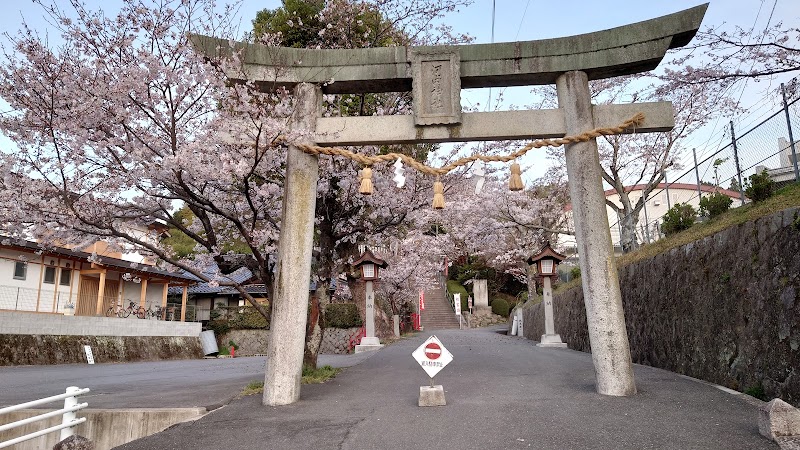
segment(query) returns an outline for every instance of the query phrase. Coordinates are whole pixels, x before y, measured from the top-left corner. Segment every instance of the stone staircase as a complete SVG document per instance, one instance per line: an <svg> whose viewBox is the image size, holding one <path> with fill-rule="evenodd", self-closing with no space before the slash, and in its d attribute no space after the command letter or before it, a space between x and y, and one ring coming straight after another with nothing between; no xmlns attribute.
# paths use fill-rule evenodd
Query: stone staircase
<svg viewBox="0 0 800 450"><path fill-rule="evenodd" d="M421 321L424 331L459 328L459 322L449 302L446 298L444 289L438 288L425 290L425 309L421 315Z"/></svg>

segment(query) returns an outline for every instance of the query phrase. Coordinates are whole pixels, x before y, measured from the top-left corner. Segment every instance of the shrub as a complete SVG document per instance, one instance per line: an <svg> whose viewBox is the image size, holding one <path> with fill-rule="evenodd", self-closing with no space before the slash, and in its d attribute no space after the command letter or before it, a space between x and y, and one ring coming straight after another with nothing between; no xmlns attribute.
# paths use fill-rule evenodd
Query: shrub
<svg viewBox="0 0 800 450"><path fill-rule="evenodd" d="M701 199L699 204L700 206L700 214L712 218L716 217L725 212L729 209L733 201L730 197L718 192L712 194Z"/></svg>
<svg viewBox="0 0 800 450"><path fill-rule="evenodd" d="M508 317L510 310L508 302L506 300L499 298L493 300L491 304L492 312L503 317Z"/></svg>
<svg viewBox="0 0 800 450"><path fill-rule="evenodd" d="M576 266L574 268L573 266L570 270L571 279L581 278L581 271L580 267Z"/></svg>
<svg viewBox="0 0 800 450"><path fill-rule="evenodd" d="M353 303L335 303L325 306L325 323L327 327L340 328L346 328L359 327L363 325L357 305Z"/></svg>
<svg viewBox="0 0 800 450"><path fill-rule="evenodd" d="M762 172L751 175L745 182L745 194L754 202L758 202L763 201L769 198L774 194L775 188L775 183L770 177L765 168Z"/></svg>
<svg viewBox="0 0 800 450"><path fill-rule="evenodd" d="M687 204L678 203L667 211L667 212L663 217L663 223L661 227L663 233L668 236L690 228L694 223L697 216L697 212L691 205Z"/></svg>
<svg viewBox="0 0 800 450"><path fill-rule="evenodd" d="M447 289L450 294L460 294L461 303L461 307L462 311L468 311L468 297L469 295L466 289L458 281L454 280L447 280Z"/></svg>

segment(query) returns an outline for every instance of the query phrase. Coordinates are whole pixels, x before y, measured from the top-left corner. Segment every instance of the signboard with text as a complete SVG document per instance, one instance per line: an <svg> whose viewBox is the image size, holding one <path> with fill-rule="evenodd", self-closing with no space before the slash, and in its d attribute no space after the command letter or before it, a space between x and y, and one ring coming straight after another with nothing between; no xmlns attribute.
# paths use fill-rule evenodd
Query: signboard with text
<svg viewBox="0 0 800 450"><path fill-rule="evenodd" d="M453 360L453 356L443 345L435 335L430 337L419 347L412 353L412 357L417 361L430 378L432 378Z"/></svg>

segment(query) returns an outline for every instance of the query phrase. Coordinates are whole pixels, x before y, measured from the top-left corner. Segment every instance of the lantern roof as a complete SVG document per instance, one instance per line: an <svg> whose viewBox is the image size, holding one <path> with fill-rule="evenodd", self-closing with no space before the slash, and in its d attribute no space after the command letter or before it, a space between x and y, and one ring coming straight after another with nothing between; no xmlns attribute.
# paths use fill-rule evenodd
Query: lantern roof
<svg viewBox="0 0 800 450"><path fill-rule="evenodd" d="M353 263L353 267L359 267L363 265L368 263L372 263L376 265L381 268L385 268L389 265L387 262L377 257L367 248L364 253L360 257L360 258Z"/></svg>
<svg viewBox="0 0 800 450"><path fill-rule="evenodd" d="M532 265L539 261L543 259L554 259L558 263L566 259L566 255L561 254L552 249L550 245L549 241L546 241L543 247L534 255L527 259L527 264Z"/></svg>

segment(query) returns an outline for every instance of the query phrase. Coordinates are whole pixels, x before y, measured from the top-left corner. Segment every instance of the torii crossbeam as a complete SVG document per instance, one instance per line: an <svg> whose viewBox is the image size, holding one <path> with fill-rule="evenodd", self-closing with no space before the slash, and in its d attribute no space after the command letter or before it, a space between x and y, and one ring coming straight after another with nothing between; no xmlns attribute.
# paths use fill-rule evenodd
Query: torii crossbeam
<svg viewBox="0 0 800 450"><path fill-rule="evenodd" d="M536 41L476 45L322 50L269 47L257 44L236 43L232 50L241 50L245 77L230 74L231 81L253 80L265 91L281 86L294 89L297 106L289 126L314 131L314 143L326 146L548 138L616 125L636 112L644 112L646 120L635 132L667 131L675 125L670 102L592 106L587 81L653 70L669 49L686 46L696 33L708 7L708 3L667 16L594 33ZM631 395L636 392L616 266L612 250L596 140L566 146L566 160L591 346L599 394L618 396ZM264 391L265 405L290 404L299 399L318 174L318 157L289 146L268 368ZM559 109L550 110L461 114L460 93L462 88L538 85L557 84ZM413 91L413 116L320 118L322 92L335 94L409 91ZM192 40L198 50L213 58L232 51L228 41L196 35Z"/></svg>

